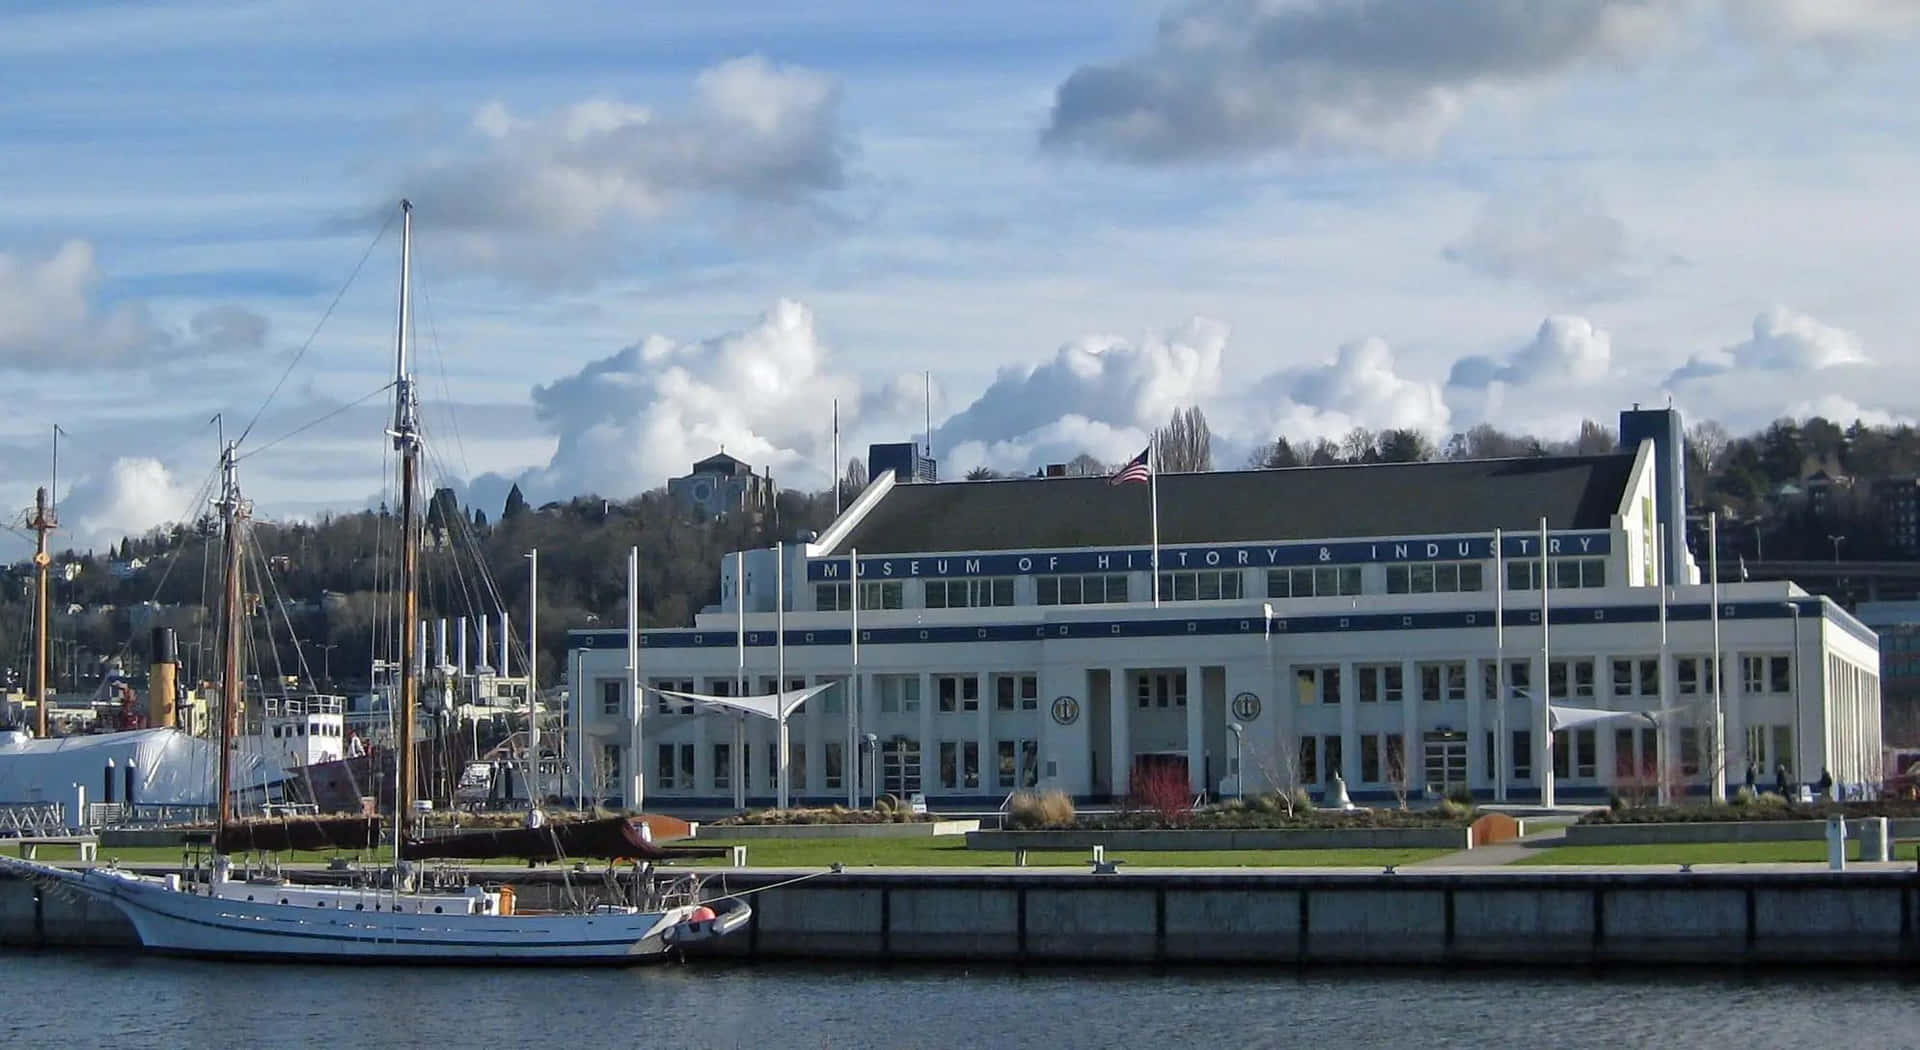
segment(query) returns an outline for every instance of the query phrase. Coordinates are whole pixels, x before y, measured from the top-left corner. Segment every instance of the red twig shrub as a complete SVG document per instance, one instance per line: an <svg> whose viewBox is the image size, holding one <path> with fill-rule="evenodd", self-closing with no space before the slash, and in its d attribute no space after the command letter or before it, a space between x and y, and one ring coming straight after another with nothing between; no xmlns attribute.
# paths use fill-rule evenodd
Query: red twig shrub
<svg viewBox="0 0 1920 1050"><path fill-rule="evenodd" d="M1170 827L1185 824L1193 809L1193 797L1185 772L1172 763L1153 763L1137 768L1132 779L1132 801L1136 807L1149 811Z"/></svg>

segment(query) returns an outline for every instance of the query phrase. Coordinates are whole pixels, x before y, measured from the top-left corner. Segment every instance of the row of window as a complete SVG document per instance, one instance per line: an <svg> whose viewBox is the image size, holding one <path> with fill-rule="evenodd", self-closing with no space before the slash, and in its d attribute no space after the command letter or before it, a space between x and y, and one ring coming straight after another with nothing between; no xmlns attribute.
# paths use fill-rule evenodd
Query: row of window
<svg viewBox="0 0 1920 1050"><path fill-rule="evenodd" d="M1473 561L1386 565L1386 594L1410 594L1478 592L1485 589L1483 562ZM1266 597L1286 598L1349 596L1364 594L1360 566L1318 566L1266 570ZM1122 603L1131 600L1126 574L1036 575L1036 602L1041 606ZM1160 601L1240 600L1246 597L1245 576L1238 568L1161 572L1158 579ZM925 608L1009 607L1015 605L1014 577L924 580ZM1552 589L1605 587L1607 562L1601 558L1552 558L1549 567ZM904 607L904 581L863 581L860 586L861 610L897 610ZM841 613L851 609L851 585L847 582L815 583L815 610ZM1538 590L1542 566L1534 560L1507 561L1508 590Z"/></svg>
<svg viewBox="0 0 1920 1050"><path fill-rule="evenodd" d="M879 758L880 790L904 797L921 791L920 741L903 736L881 741ZM1004 739L993 742L993 788L1010 790L1037 786L1039 776L1039 743L1033 739ZM949 791L982 788L979 741L940 741L938 784ZM695 744L665 743L656 746L652 784L656 790L696 791ZM822 790L840 790L846 788L843 741L822 741ZM717 791L732 790L733 758L731 743L711 744L710 789ZM806 786L809 749L804 741L791 741L788 750L788 784ZM603 752L601 778L609 793L618 791L619 749L609 744ZM770 786L778 782L778 750L763 746L765 766L763 784ZM742 769L751 769L755 748L749 743L741 752Z"/></svg>
<svg viewBox="0 0 1920 1050"><path fill-rule="evenodd" d="M1361 784L1385 786L1407 794L1440 793L1468 784L1467 739L1464 733L1441 731L1425 733L1418 766L1407 762L1401 733L1359 733L1358 779ZM1648 727L1615 730L1613 785L1624 790L1644 789L1650 794L1658 790L1658 730ZM1552 747L1553 774L1556 779L1594 780L1598 772L1598 731L1593 728L1578 728L1554 736ZM1344 769L1344 738L1339 735L1303 735L1299 740L1295 772L1302 783L1331 785L1333 773ZM1791 758L1779 758L1791 749L1791 726L1749 726L1748 755L1759 769L1772 760L1791 769ZM1697 777L1704 771L1706 756L1698 727L1680 726L1677 733L1677 766L1682 776ZM1529 730L1510 730L1509 771L1512 781L1532 781L1534 773L1533 733ZM1487 730L1482 738L1481 769L1494 769L1496 734Z"/></svg>
<svg viewBox="0 0 1920 1050"><path fill-rule="evenodd" d="M1741 656L1743 692L1748 695L1781 694L1792 692L1792 657L1785 654L1750 654ZM1428 702L1467 700L1467 661L1437 661L1415 663L1419 699ZM1657 697L1660 691L1658 658L1652 657L1616 657L1610 659L1611 694L1620 697ZM1407 696L1404 663L1356 664L1357 700L1362 703L1400 702ZM1596 659L1568 658L1548 662L1550 697L1592 699L1596 694ZM1294 666L1296 698L1301 703L1338 704L1342 698L1340 665ZM1700 696L1711 692L1714 679L1714 658L1701 656L1674 657L1677 696ZM1531 698L1532 660L1523 658L1508 660L1506 696L1515 699ZM1494 662L1482 660L1482 694L1489 698L1500 694Z"/></svg>

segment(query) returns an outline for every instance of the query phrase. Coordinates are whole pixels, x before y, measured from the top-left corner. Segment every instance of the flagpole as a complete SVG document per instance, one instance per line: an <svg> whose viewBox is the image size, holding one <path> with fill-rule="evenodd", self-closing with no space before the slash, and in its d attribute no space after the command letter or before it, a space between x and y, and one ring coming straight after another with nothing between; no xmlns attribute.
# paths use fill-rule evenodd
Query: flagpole
<svg viewBox="0 0 1920 1050"><path fill-rule="evenodd" d="M1655 744L1657 791L1657 802L1663 806L1671 803L1671 795L1667 767L1670 760L1668 742L1668 692L1667 683L1669 656L1667 584L1667 567L1664 561L1669 555L1660 533L1655 531L1653 541L1655 551L1654 568L1657 591L1658 638L1658 670L1656 678L1658 702Z"/></svg>
<svg viewBox="0 0 1920 1050"><path fill-rule="evenodd" d="M1153 604L1156 609L1160 604L1159 577L1160 551L1158 520L1157 483L1158 472L1156 460L1153 450L1155 444L1150 442L1147 454L1150 489L1151 519L1151 542L1152 546L1151 559Z"/></svg>
<svg viewBox="0 0 1920 1050"><path fill-rule="evenodd" d="M1550 685L1551 679L1549 604L1550 572L1548 518L1542 516L1539 527L1539 565L1540 569L1542 678L1535 688L1539 697L1535 749L1542 807L1554 807L1555 795Z"/></svg>
<svg viewBox="0 0 1920 1050"><path fill-rule="evenodd" d="M1506 718L1507 697L1504 652L1504 596L1505 582L1502 529L1494 530L1495 668L1494 702L1495 706L1495 741L1490 758L1495 767L1495 799L1503 802L1507 800L1507 756L1510 743L1507 733Z"/></svg>
<svg viewBox="0 0 1920 1050"><path fill-rule="evenodd" d="M1711 785L1712 799L1716 804L1726 802L1727 772L1725 730L1721 680L1722 662L1720 627L1720 584L1718 571L1717 512L1709 513L1708 526L1709 542L1711 621L1713 655L1712 662L1713 773Z"/></svg>
<svg viewBox="0 0 1920 1050"><path fill-rule="evenodd" d="M850 648L851 668L846 692L847 710L847 752L843 758L842 772L847 781L850 808L859 808L860 768L858 742L861 691L860 684L858 548L849 550L851 610Z"/></svg>
<svg viewBox="0 0 1920 1050"><path fill-rule="evenodd" d="M746 697L745 616L746 581L744 551L737 551L735 559L734 595L736 602L736 662L735 696ZM745 809L746 779L750 767L743 756L746 747L744 718L737 710L734 714L733 744L729 758L731 781L733 785L735 809Z"/></svg>
<svg viewBox="0 0 1920 1050"><path fill-rule="evenodd" d="M790 802L789 767L789 731L782 697L786 686L784 642L784 540L776 544L776 677L775 696L777 724L777 750L776 769L778 781L777 803L780 809L788 809Z"/></svg>

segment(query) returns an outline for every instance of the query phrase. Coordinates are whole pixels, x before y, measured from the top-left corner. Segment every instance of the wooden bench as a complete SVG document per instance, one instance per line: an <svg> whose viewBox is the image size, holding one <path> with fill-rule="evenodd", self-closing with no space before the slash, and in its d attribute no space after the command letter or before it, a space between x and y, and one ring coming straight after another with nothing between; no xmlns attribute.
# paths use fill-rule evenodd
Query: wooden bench
<svg viewBox="0 0 1920 1050"><path fill-rule="evenodd" d="M37 860L37 850L41 845L60 846L76 846L79 851L79 859L83 862L96 861L99 839L97 835L88 834L68 836L43 836L21 837L17 839L19 854L22 859Z"/></svg>

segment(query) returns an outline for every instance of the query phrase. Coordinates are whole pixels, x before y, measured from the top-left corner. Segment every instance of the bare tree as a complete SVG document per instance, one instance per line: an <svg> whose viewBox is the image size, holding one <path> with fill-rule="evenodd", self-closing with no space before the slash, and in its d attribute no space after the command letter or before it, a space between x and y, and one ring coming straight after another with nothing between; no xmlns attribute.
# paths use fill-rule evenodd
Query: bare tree
<svg viewBox="0 0 1920 1050"><path fill-rule="evenodd" d="M1154 470L1159 473L1212 471L1210 429L1202 412L1196 405L1175 410L1168 425L1155 431L1153 436Z"/></svg>
<svg viewBox="0 0 1920 1050"><path fill-rule="evenodd" d="M849 502L865 489L870 480L866 466L860 457L852 457L846 463L843 475L839 481L840 497L843 503Z"/></svg>
<svg viewBox="0 0 1920 1050"><path fill-rule="evenodd" d="M1711 477L1723 464L1723 460L1732 441L1731 436L1724 426L1714 420L1702 420L1687 429L1686 444L1706 474Z"/></svg>
<svg viewBox="0 0 1920 1050"><path fill-rule="evenodd" d="M1303 457L1283 435L1275 438L1272 443L1259 446L1251 453L1247 466L1258 469L1290 468L1303 465Z"/></svg>
<svg viewBox="0 0 1920 1050"><path fill-rule="evenodd" d="M1066 464L1066 475L1071 476L1103 476L1110 472L1106 464L1087 453L1083 452L1076 456Z"/></svg>
<svg viewBox="0 0 1920 1050"><path fill-rule="evenodd" d="M1600 455L1613 452L1619 447L1619 440L1613 429L1595 420L1587 419L1582 421L1579 432L1572 450L1575 455Z"/></svg>
<svg viewBox="0 0 1920 1050"><path fill-rule="evenodd" d="M1339 451L1342 461L1354 464L1373 462L1378 459L1379 435L1363 427L1355 427L1342 438L1339 444Z"/></svg>

